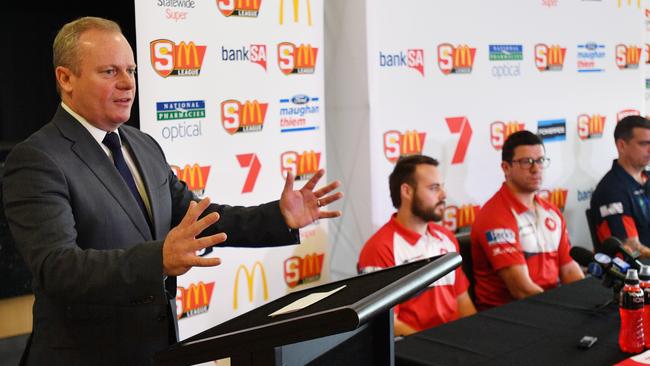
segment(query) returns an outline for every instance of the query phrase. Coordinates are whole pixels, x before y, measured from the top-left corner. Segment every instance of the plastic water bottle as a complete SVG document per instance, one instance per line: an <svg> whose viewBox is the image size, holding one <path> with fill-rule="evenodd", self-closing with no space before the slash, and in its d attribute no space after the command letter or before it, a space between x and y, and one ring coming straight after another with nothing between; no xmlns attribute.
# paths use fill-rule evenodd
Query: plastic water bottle
<svg viewBox="0 0 650 366"><path fill-rule="evenodd" d="M631 269L626 272L625 284L620 294L620 300L619 307L621 322L619 337L619 346L622 351L628 353L639 353L643 351L644 347L643 313L644 301L644 294L639 285L639 279L636 269Z"/></svg>
<svg viewBox="0 0 650 366"><path fill-rule="evenodd" d="M650 266L642 265L639 274L640 286L644 293L644 306L643 315L644 331L645 347L650 349Z"/></svg>

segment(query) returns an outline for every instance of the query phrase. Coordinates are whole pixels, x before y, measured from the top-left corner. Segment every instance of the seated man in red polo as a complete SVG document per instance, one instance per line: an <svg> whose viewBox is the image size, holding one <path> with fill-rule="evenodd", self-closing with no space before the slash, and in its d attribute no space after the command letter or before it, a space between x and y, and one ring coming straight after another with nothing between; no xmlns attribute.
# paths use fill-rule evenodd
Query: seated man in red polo
<svg viewBox="0 0 650 366"><path fill-rule="evenodd" d="M445 206L445 194L437 161L431 157L420 155L404 157L399 160L389 178L390 193L393 204L397 211L385 225L366 242L361 252L358 264L359 273L364 273L459 250L457 241L451 232L434 222L441 220ZM469 282L460 267L432 284L429 289L394 308L394 335L408 335L465 316L474 314L476 310L467 292Z"/></svg>
<svg viewBox="0 0 650 366"><path fill-rule="evenodd" d="M569 255L570 245L565 221L561 213L555 206L535 195L542 183L542 175L544 168L548 167L550 160L546 157L542 139L529 131L521 131L511 135L503 145L501 167L505 176L505 182L500 189L482 208L478 215L471 232L473 269L476 281L475 290L477 307L481 310L540 293L545 290L557 287L558 283L568 283L584 278L583 273L579 266Z"/></svg>

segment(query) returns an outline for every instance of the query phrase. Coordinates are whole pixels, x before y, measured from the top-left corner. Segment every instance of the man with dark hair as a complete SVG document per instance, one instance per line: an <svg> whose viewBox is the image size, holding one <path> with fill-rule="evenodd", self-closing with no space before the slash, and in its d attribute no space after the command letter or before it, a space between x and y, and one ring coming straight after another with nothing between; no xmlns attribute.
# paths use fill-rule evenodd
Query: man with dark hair
<svg viewBox="0 0 650 366"><path fill-rule="evenodd" d="M437 161L431 157L419 155L400 158L389 178L389 185L392 202L397 211L386 224L379 229L365 244L360 254L357 270L361 273L365 273L459 250L457 240L450 231L434 222L441 221L445 207L445 192ZM407 335L477 312L467 292L469 283L460 266L453 272L431 285L430 289L394 308L394 335Z"/></svg>
<svg viewBox="0 0 650 366"><path fill-rule="evenodd" d="M341 193L329 193L338 186L336 182L314 191L324 171L320 171L299 191L293 191L293 176L289 173L280 200L253 207L235 207L210 203L208 197L200 200L172 172L159 145L149 135L123 124L129 119L136 89L134 53L116 23L102 18L84 17L64 25L55 38L53 49L54 71L61 102L51 122L14 148L7 158L3 183L3 200L9 227L19 249L32 273L35 299L33 330L21 363L25 365L151 365L156 352L161 351L177 340L175 305L176 277L195 267L212 267L220 264L220 258L198 256L197 251L216 245L247 246L287 245L299 242L298 229L319 219L340 216L339 211L327 211L320 207L340 199Z"/></svg>
<svg viewBox="0 0 650 366"><path fill-rule="evenodd" d="M503 145L501 167L505 176L505 181L500 190L488 200L479 213L471 231L473 269L476 281L475 290L477 306L481 310L540 293L547 289L556 287L558 282L567 283L575 281L584 277L580 267L569 256L570 245L565 221L560 211L555 206L535 195L541 186L543 169L548 167L550 160L546 157L542 139L529 131L522 131L512 134Z"/></svg>
<svg viewBox="0 0 650 366"><path fill-rule="evenodd" d="M650 162L650 120L640 116L627 116L620 121L615 128L614 135L615 142L618 153L618 159L613 160L612 167L600 181L592 195L590 206L596 218L597 237L601 241L613 236L625 241L626 245L633 249L638 250L643 257L650 257L650 203L649 199L650 185L646 168Z"/></svg>

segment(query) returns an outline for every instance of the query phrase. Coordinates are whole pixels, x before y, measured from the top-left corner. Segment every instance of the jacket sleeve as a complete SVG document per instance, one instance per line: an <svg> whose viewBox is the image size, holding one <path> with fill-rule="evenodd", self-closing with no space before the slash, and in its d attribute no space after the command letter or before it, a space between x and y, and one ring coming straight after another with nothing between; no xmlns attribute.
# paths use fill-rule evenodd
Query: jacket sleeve
<svg viewBox="0 0 650 366"><path fill-rule="evenodd" d="M78 230L73 211L68 179L74 178L65 175L54 159L41 150L26 144L18 144L7 158L2 190L6 217L17 247L23 256L33 276L34 285L54 299L69 302L112 304L132 304L147 299L152 302L163 302L162 259L162 242L145 242L133 245L126 249L82 249L78 242Z"/></svg>

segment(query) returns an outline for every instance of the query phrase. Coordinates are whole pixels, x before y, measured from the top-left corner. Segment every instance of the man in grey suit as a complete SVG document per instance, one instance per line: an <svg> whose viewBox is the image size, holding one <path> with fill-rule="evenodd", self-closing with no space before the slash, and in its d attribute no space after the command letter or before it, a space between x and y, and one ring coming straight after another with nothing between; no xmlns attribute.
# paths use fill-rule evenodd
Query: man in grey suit
<svg viewBox="0 0 650 366"><path fill-rule="evenodd" d="M298 229L318 219L340 216L340 212L320 210L324 206L340 198L342 193L332 193L339 185L335 182L314 190L324 171L319 171L301 190L293 191L293 175L288 175L280 200L253 207L235 207L211 204L208 198L199 201L172 172L160 147L150 136L122 124L128 120L135 94L135 65L133 51L116 23L100 18L85 17L67 24L59 31L53 45L55 74L62 102L50 123L13 149L7 160L3 185L4 206L12 234L33 275L33 287L35 295L33 332L22 362L29 365L150 365L153 353L164 349L177 339L175 309L176 277L196 266L204 267L220 265L220 259L196 256L197 251L219 244L256 246L293 244L299 242Z"/></svg>

